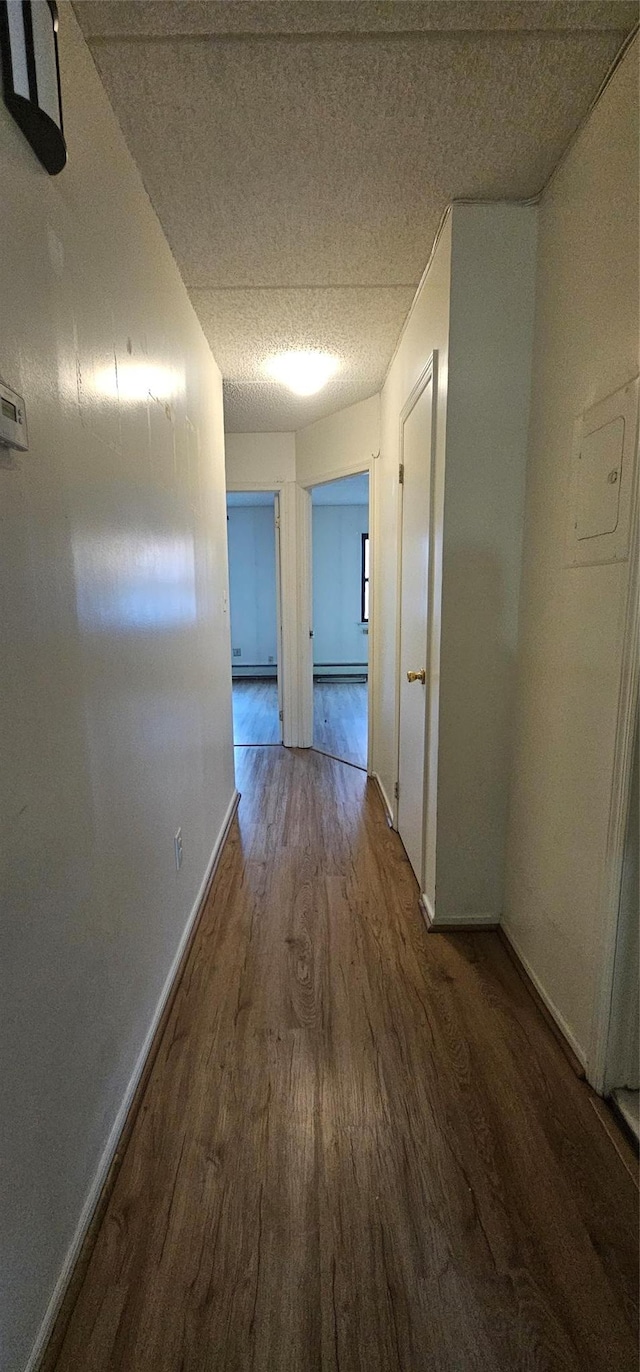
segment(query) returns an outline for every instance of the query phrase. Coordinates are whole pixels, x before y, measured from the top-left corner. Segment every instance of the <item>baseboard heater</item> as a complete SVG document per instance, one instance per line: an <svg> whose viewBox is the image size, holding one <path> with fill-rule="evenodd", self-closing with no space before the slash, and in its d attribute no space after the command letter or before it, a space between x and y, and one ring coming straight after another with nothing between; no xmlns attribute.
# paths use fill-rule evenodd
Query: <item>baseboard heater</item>
<svg viewBox="0 0 640 1372"><path fill-rule="evenodd" d="M274 679L277 677L277 664L257 664L253 665L249 664L238 665L232 664L232 680L237 680L246 679L251 680Z"/></svg>
<svg viewBox="0 0 640 1372"><path fill-rule="evenodd" d="M346 682L365 684L368 680L368 663L341 663L337 664L327 663L315 663L313 671L314 681L319 684L328 684Z"/></svg>

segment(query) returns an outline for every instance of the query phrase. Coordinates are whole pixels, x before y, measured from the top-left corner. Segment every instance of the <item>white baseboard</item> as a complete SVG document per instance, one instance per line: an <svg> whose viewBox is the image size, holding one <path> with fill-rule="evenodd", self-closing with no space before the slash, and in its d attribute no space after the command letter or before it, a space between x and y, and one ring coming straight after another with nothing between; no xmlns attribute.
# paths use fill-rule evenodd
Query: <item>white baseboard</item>
<svg viewBox="0 0 640 1372"><path fill-rule="evenodd" d="M428 897L423 891L420 894L419 900L425 919L428 928L431 929L434 923L434 913Z"/></svg>
<svg viewBox="0 0 640 1372"><path fill-rule="evenodd" d="M505 923L501 922L501 929L534 986L545 1006L555 1021L571 1048L581 1066L586 1070L587 1060L585 1052L576 1039L563 1016L546 991L542 983Z"/></svg>
<svg viewBox="0 0 640 1372"><path fill-rule="evenodd" d="M393 810L380 777L378 773L374 771L371 775L377 786L384 806L389 824L392 828L394 824Z"/></svg>
<svg viewBox="0 0 640 1372"><path fill-rule="evenodd" d="M468 913L444 918L437 916L426 893L421 893L420 901L428 928L434 931L450 929L450 930L461 929L465 930L482 929L496 929L500 923L500 919L495 913L483 912L472 914Z"/></svg>
<svg viewBox="0 0 640 1372"><path fill-rule="evenodd" d="M227 809L224 820L196 898L184 929L169 972L158 1001L140 1053L117 1114L84 1205L24 1372L36 1372L50 1337L96 1206L116 1152L121 1134L166 1004L179 969L183 954L206 893L215 873L227 835L240 799L240 793L236 790Z"/></svg>

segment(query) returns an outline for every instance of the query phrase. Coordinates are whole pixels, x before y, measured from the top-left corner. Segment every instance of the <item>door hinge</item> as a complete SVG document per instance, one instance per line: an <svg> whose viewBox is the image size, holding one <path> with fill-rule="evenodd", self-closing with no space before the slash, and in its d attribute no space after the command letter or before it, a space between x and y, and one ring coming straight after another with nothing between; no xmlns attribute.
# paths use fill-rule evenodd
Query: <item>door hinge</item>
<svg viewBox="0 0 640 1372"><path fill-rule="evenodd" d="M399 464L399 484L404 486L404 463Z"/></svg>
<svg viewBox="0 0 640 1372"><path fill-rule="evenodd" d="M283 711L281 708L279 711L279 721L282 722L283 722Z"/></svg>
<svg viewBox="0 0 640 1372"><path fill-rule="evenodd" d="M399 784L397 781L394 785L394 796L396 800L399 799Z"/></svg>

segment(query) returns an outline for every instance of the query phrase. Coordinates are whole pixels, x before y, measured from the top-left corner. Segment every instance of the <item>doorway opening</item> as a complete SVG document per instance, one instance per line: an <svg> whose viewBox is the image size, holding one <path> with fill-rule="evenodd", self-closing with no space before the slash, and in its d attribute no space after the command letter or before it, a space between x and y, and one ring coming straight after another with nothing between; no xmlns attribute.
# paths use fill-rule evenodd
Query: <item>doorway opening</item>
<svg viewBox="0 0 640 1372"><path fill-rule="evenodd" d="M312 487L311 493L312 534L313 672L313 745L315 749L366 770L368 761L370 558L369 523L369 474L365 472Z"/></svg>
<svg viewBox="0 0 640 1372"><path fill-rule="evenodd" d="M265 491L247 492L227 492L227 519L232 667L233 721L234 745L239 746L280 744L282 740L282 707L279 665L281 628L278 529L278 493Z"/></svg>

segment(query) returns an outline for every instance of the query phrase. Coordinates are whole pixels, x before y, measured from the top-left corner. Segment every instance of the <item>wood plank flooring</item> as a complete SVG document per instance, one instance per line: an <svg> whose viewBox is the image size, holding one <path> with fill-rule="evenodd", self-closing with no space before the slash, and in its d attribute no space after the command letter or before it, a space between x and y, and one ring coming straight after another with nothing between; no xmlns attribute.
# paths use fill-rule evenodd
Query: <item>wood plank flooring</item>
<svg viewBox="0 0 640 1372"><path fill-rule="evenodd" d="M239 679L234 681L232 689L234 741L235 745L276 744L281 742L281 728L279 718L278 691L276 679L266 679L257 681Z"/></svg>
<svg viewBox="0 0 640 1372"><path fill-rule="evenodd" d="M314 746L321 751L366 769L367 761L367 684L353 682L335 683L314 683ZM239 679L233 682L233 703L234 741L236 745L274 744L282 741L278 710L277 684L275 680L256 681Z"/></svg>
<svg viewBox="0 0 640 1372"><path fill-rule="evenodd" d="M367 763L367 683L345 681L336 683L314 682L314 747L323 752L366 769Z"/></svg>
<svg viewBox="0 0 640 1372"><path fill-rule="evenodd" d="M637 1367L637 1189L591 1106L590 1088L576 1079L495 933L428 935L419 912L415 882L398 838L388 829L374 785L360 772L312 751L258 748L237 751L241 806L197 934L57 1364L58 1372L460 1372L629 1372Z"/></svg>

